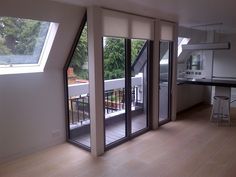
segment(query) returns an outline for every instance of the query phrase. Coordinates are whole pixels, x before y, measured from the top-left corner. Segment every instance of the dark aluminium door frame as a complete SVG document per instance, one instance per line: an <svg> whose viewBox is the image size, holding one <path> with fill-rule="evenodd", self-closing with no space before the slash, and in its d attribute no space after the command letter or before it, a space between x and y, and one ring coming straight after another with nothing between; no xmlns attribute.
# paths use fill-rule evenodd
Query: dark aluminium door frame
<svg viewBox="0 0 236 177"><path fill-rule="evenodd" d="M131 100L131 40L129 39L125 39L125 96L125 105L126 112L125 110L126 128L126 137L130 138L131 134Z"/></svg>
<svg viewBox="0 0 236 177"><path fill-rule="evenodd" d="M69 112L68 97L69 99L68 92L68 82L67 77L68 79L67 70L68 68L72 59L73 55L78 43L82 33L84 27L87 21L87 15L86 11L84 15L78 31L74 40L68 57L63 69L64 85L65 108L66 126L66 141L85 150L90 151L92 149L78 142L76 142L70 139L70 130L69 125L70 127L69 116Z"/></svg>
<svg viewBox="0 0 236 177"><path fill-rule="evenodd" d="M152 71L153 49L153 41L147 40L147 72L148 70L147 77L147 109L148 107L147 114L147 126L146 128L132 134L131 123L131 68L131 39L125 39L125 45L126 69L125 67L126 77L125 85L128 89L129 88L127 92L129 93L125 100L128 106L126 106L126 137L113 143L106 147L105 145L105 150L108 150L114 147L140 135L150 130L151 124L150 114L151 112L151 106L149 106L152 99L151 98L151 91L152 93L151 87L152 83L150 81L152 80L151 75ZM66 62L63 69L64 86L65 106L66 128L66 141L88 151L92 151L90 150L92 149L78 142L76 142L70 139L70 131L69 127L70 123L69 120L68 89L67 70L72 59L75 50L79 40L84 27L87 21L87 16L85 11L85 13L82 22L77 33L70 52ZM104 138L105 136L105 116L104 118ZM104 145L105 143L105 137L104 139ZM104 78L103 76L103 80L104 82Z"/></svg>
<svg viewBox="0 0 236 177"><path fill-rule="evenodd" d="M168 64L169 62L168 71L168 119L163 121L161 121L159 120L160 116L160 109L158 112L158 122L159 122L158 126L161 126L171 121L172 109L172 86L173 70L173 50L174 42L172 41L161 40L159 43L159 49L160 47L161 42L168 42L169 50L169 59ZM159 94L160 94L160 60L161 62L160 51L159 54L159 75L158 73L159 81L159 91L158 89ZM160 105L160 95L159 95L158 100Z"/></svg>
<svg viewBox="0 0 236 177"><path fill-rule="evenodd" d="M104 115L104 144L105 150L108 150L126 142L140 135L145 133L150 130L151 126L150 121L150 116L151 109L149 105L150 101L151 101L150 96L151 96L150 81L151 69L150 64L152 63L153 55L153 42L149 40L147 40L147 74L148 78L147 85L148 90L147 91L147 109L148 107L147 116L147 121L146 123L147 127L134 133L132 133L132 129L131 104L131 86L132 82L131 77L131 39L125 39L125 89L125 93L126 97L125 98L125 106L126 104L125 111L125 120L126 136L106 146L105 140L106 142L105 125L105 112ZM103 83L104 81L104 76L103 78ZM103 70L104 72L104 67ZM104 105L105 107L105 102Z"/></svg>

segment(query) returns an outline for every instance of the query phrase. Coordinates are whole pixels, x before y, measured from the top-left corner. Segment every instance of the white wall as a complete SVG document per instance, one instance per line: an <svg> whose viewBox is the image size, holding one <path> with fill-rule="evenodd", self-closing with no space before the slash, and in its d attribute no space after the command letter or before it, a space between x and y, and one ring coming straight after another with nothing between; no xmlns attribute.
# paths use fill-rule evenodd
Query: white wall
<svg viewBox="0 0 236 177"><path fill-rule="evenodd" d="M236 38L236 34L224 34L218 35L216 37L215 42L226 42L230 41L231 43L231 50L222 50L214 51L214 61L213 72L213 76L224 77L236 77L236 71L234 66L236 65ZM179 36L186 37L190 37L191 39L190 43L199 43L209 41L207 42L212 41L212 39L207 38L207 34L203 32L196 30L180 27L179 30ZM182 64L186 61L182 61L180 57L180 61ZM208 67L209 66L205 67L208 68Z"/></svg>
<svg viewBox="0 0 236 177"><path fill-rule="evenodd" d="M0 150L0 162L7 160L33 152L65 141L65 124L63 78L62 68L66 60L83 15L86 9L69 5L63 5L59 3L39 1L17 1L9 0L1 2L0 11L0 16L16 16L41 20L52 21L60 23L59 27L44 73L12 75L4 75L0 76Z"/></svg>
<svg viewBox="0 0 236 177"><path fill-rule="evenodd" d="M235 70L236 62L236 34L230 34L226 35L221 35L220 40L223 41L227 42L230 41L231 43L231 49L229 50L223 50L215 51L214 54L214 61L213 76L222 77L236 77L236 68Z"/></svg>

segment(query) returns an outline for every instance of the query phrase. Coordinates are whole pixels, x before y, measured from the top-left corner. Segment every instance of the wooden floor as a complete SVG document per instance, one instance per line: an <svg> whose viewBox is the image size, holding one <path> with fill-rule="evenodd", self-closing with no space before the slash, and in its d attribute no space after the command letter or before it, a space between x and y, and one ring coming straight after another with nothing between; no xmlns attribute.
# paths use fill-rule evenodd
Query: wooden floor
<svg viewBox="0 0 236 177"><path fill-rule="evenodd" d="M38 153L7 163L0 165L0 176L3 177L97 177L95 176L104 177L236 177L236 127L234 124L230 127L226 126L219 126L209 122L210 109L204 106L200 106L178 116L178 121L168 123L156 131L151 131L107 152L102 156L98 158L91 157L89 153L69 144L62 144ZM236 111L233 109L231 117L236 119Z"/></svg>

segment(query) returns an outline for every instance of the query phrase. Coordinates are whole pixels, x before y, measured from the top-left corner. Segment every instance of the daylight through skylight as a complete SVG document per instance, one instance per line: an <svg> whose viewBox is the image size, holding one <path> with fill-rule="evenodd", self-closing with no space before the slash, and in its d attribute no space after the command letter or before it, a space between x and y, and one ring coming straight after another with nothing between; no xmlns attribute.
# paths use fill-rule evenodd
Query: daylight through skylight
<svg viewBox="0 0 236 177"><path fill-rule="evenodd" d="M24 71L20 71L20 69L12 69L19 67L40 67L40 69L34 68L36 72L42 72L48 56L57 28L58 24L42 21L27 19L11 17L0 17L0 65L1 71L0 69L0 74L5 74L34 72L24 68Z"/></svg>
<svg viewBox="0 0 236 177"><path fill-rule="evenodd" d="M182 45L185 45L189 43L190 39L191 38L179 37L178 38L178 57L182 52Z"/></svg>

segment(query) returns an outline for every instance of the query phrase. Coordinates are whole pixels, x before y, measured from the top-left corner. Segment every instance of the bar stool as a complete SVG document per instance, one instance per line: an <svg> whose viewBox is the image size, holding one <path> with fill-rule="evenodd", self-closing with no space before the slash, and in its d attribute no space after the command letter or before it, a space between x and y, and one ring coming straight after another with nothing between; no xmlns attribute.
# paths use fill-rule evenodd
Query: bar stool
<svg viewBox="0 0 236 177"><path fill-rule="evenodd" d="M217 121L218 126L219 126L219 122L226 121L227 121L230 126L230 101L229 97L225 96L214 96L214 99L212 111L210 121Z"/></svg>

